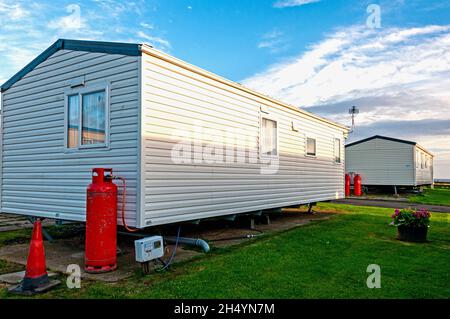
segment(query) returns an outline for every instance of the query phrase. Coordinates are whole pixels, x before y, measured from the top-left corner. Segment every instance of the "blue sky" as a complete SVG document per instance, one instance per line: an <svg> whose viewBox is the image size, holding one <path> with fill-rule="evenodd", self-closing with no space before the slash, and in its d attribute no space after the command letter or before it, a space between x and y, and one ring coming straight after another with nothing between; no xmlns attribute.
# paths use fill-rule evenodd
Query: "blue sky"
<svg viewBox="0 0 450 319"><path fill-rule="evenodd" d="M350 105L357 105L361 111L357 119L357 127L349 141L377 134L415 140L436 154L436 176L450 179L450 44L450 1L400 0L378 1L321 0L146 0L124 1L111 0L59 1L20 1L0 0L0 83L6 80L58 38L68 38L149 43L161 50L262 92L345 124L350 124L347 110ZM365 23L369 15L366 10L370 4L378 4L381 11L381 28L371 28Z"/></svg>

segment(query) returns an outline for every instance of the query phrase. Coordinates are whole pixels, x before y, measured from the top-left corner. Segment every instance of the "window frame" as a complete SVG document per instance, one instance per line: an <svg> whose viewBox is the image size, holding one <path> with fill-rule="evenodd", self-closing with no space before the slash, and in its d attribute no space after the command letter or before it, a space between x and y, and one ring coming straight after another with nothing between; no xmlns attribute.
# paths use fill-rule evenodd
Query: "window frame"
<svg viewBox="0 0 450 319"><path fill-rule="evenodd" d="M420 153L417 149L416 151L416 169L419 169L420 167Z"/></svg>
<svg viewBox="0 0 450 319"><path fill-rule="evenodd" d="M75 88L65 91L65 98L64 105L65 103L64 128L64 147L66 152L71 152L92 149L109 149L110 143L110 83L103 83L90 86ZM90 94L97 93L100 92L105 92L105 139L104 143L90 144L82 144L82 130L83 108L83 96ZM78 131L79 129L77 147L68 147L68 135L69 113L69 96L78 95L79 103L78 108L79 108Z"/></svg>
<svg viewBox="0 0 450 319"><path fill-rule="evenodd" d="M279 140L279 120L277 119L279 118L267 111L262 112L261 110L260 115L260 124L259 145L259 155L260 159L274 159L279 158L280 153ZM272 155L264 154L263 151L263 129L264 131L263 124L263 119L269 120L275 122L276 124L276 155L270 154Z"/></svg>
<svg viewBox="0 0 450 319"><path fill-rule="evenodd" d="M315 136L307 135L305 137L305 155L306 157L317 158L317 138ZM315 151L314 155L310 154L308 154L308 139L313 139L315 143Z"/></svg>
<svg viewBox="0 0 450 319"><path fill-rule="evenodd" d="M333 160L334 164L338 164L336 165L342 164L342 155L341 157L342 151L342 141L340 137L334 137L333 142L334 155L334 159ZM339 151L338 156L339 154L339 159L337 162L337 159L336 154L337 156L336 149L336 141L339 141ZM316 143L316 154L317 152L317 141Z"/></svg>

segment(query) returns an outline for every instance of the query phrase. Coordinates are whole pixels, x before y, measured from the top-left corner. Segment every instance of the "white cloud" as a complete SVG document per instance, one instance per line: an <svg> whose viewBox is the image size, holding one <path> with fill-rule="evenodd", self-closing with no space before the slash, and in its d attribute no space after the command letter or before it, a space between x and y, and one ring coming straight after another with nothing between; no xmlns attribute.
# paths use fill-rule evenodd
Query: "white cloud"
<svg viewBox="0 0 450 319"><path fill-rule="evenodd" d="M285 39L283 38L284 34L277 30L275 29L263 35L260 42L258 44L258 48L261 49L267 49L272 53L278 53L288 48L288 44L287 44Z"/></svg>
<svg viewBox="0 0 450 319"><path fill-rule="evenodd" d="M11 4L5 1L0 1L0 22L7 19L15 21L22 19L28 16L29 12L23 8L21 4L17 3L11 2Z"/></svg>
<svg viewBox="0 0 450 319"><path fill-rule="evenodd" d="M320 2L322 0L281 0L274 3L274 5L275 8L282 8L291 7L302 6L308 4Z"/></svg>
<svg viewBox="0 0 450 319"><path fill-rule="evenodd" d="M0 69L0 78L8 79L59 38L70 38L88 40L97 40L127 42L138 42L143 40L135 35L143 28L148 30L157 29L152 24L146 23L145 18L140 15L139 10L145 8L143 0L138 0L125 2L116 0L95 0L85 6L83 1L60 5L56 3L38 2L23 0L0 0L0 60L2 61ZM155 35L151 39L163 49L170 45L169 41ZM164 32L160 30L160 34Z"/></svg>
<svg viewBox="0 0 450 319"><path fill-rule="evenodd" d="M50 29L57 29L61 32L66 32L75 31L87 26L81 16L81 9L79 5L75 4L71 4L66 7L66 11L70 14L50 21L48 25Z"/></svg>
<svg viewBox="0 0 450 319"><path fill-rule="evenodd" d="M141 22L140 25L141 27L152 30L153 28L154 30L154 25L152 24L147 23L143 22Z"/></svg>
<svg viewBox="0 0 450 319"><path fill-rule="evenodd" d="M266 71L244 80L244 84L256 88L270 95L279 97L293 104L305 106L316 105L364 96L364 92L388 89L394 86L412 84L425 81L427 85L440 84L435 82L437 73L450 71L450 26L443 27L426 27L421 30L387 30L380 33L363 28L355 27L339 31L331 35L321 42L310 47L308 51L300 56L278 65L272 66ZM394 39L403 38L402 43L394 43ZM428 37L418 37L413 35L425 35ZM447 94L437 91L441 94Z"/></svg>
<svg viewBox="0 0 450 319"><path fill-rule="evenodd" d="M443 120L450 120L450 36L450 25L439 26L432 25L416 28L389 28L374 30L359 26L355 26L339 30L328 36L322 41L311 46L305 53L279 64L271 66L265 71L242 81L244 85L298 106L309 107L312 111L341 122L349 124L348 108L354 104L362 110L357 119L357 129L353 135L353 139L376 133L414 139L420 143L420 134L424 121L434 129L431 135L439 135L438 127L434 128L432 121ZM405 123L399 131L389 124L399 120ZM450 135L444 147L450 152ZM446 173L450 176L450 170Z"/></svg>
<svg viewBox="0 0 450 319"><path fill-rule="evenodd" d="M11 47L13 48L9 48L7 55L6 53L6 58L18 69L20 69L30 62L35 58L33 51L27 48L15 47Z"/></svg>
<svg viewBox="0 0 450 319"><path fill-rule="evenodd" d="M439 32L443 32L448 31L450 27L448 26L432 25L423 27L419 28L419 27L412 28L400 30L390 33L383 39L387 42L393 43L398 42L404 41L410 38L417 36L430 34Z"/></svg>
<svg viewBox="0 0 450 319"><path fill-rule="evenodd" d="M93 0L93 2L97 4L100 9L102 14L106 15L109 18L119 18L123 14L129 14L130 12L134 14L140 15L142 7L146 6L145 1L142 1L139 3L135 1L108 0Z"/></svg>
<svg viewBox="0 0 450 319"><path fill-rule="evenodd" d="M154 46L162 50L167 50L171 48L171 45L169 41L159 37L155 36L149 35L141 31L138 31L137 35L138 37L150 42L149 44Z"/></svg>
<svg viewBox="0 0 450 319"><path fill-rule="evenodd" d="M33 2L17 1L8 1L0 0L0 57L2 61L2 66L0 69L0 78L7 79L33 59L33 58L38 51L39 43L35 42L35 37L42 41L40 28L33 23L33 17L36 13L32 10L38 7Z"/></svg>

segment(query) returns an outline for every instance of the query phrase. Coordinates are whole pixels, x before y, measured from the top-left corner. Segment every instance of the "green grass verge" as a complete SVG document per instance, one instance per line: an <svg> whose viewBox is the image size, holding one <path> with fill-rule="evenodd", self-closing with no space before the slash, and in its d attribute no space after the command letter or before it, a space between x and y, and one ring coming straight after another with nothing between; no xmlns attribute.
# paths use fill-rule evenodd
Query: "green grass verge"
<svg viewBox="0 0 450 319"><path fill-rule="evenodd" d="M3 260L0 259L0 274L2 274L16 272L23 270L24 270L24 266L20 265Z"/></svg>
<svg viewBox="0 0 450 319"><path fill-rule="evenodd" d="M330 204L319 204L319 210L340 212L329 220L316 222L276 235L267 236L236 247L221 249L213 249L212 253L193 261L176 264L169 272L142 276L137 272L132 278L113 284L83 281L81 289L68 289L64 285L37 298L448 298L450 294L450 279L448 269L450 262L449 214L433 214L429 236L430 243L421 244L401 242L395 239L396 228L389 226L391 209ZM367 274L366 269L369 264L378 264L381 268L381 289L368 289L366 285ZM9 297L3 290L0 297Z"/></svg>
<svg viewBox="0 0 450 319"><path fill-rule="evenodd" d="M424 204L439 205L446 205L450 206L450 188L436 188L434 189L428 188L424 190L423 194L420 195L412 196L408 198L409 202Z"/></svg>
<svg viewBox="0 0 450 319"><path fill-rule="evenodd" d="M3 232L0 232L0 247L5 245L22 242L25 242L31 238L31 229L21 229L19 230Z"/></svg>

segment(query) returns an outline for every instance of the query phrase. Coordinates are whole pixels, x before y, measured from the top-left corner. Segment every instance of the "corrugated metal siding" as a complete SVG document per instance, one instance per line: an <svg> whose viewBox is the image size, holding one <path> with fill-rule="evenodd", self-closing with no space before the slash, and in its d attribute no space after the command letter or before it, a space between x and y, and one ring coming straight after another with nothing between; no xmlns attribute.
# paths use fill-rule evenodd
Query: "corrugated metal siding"
<svg viewBox="0 0 450 319"><path fill-rule="evenodd" d="M112 167L117 175L124 176L127 180L127 216L131 225L135 225L136 205L136 182L138 133L137 126L139 98L138 91L139 66L138 57L62 50L57 52L6 91L3 96L3 136L1 201L3 212L50 217L57 217L63 219L84 221L86 189L91 180L91 168L96 167ZM73 152L65 152L64 137L65 132L64 121L64 101L65 91L70 88L70 80L85 75L86 87L99 83L110 82L110 149L81 150Z"/></svg>
<svg viewBox="0 0 450 319"><path fill-rule="evenodd" d="M145 151L143 162L143 196L145 196L144 214L142 222L146 225L151 225L266 209L304 203L334 199L343 197L343 186L344 164L334 164L334 138L338 136L342 140L341 157L344 163L343 130L310 118L297 112L255 97L182 68L160 59L143 54L143 140ZM260 165L248 163L216 164L175 164L171 158L171 149L183 139L175 134L178 130L193 133L195 122L200 121L203 128L213 130L201 139L203 145L215 142L213 137L218 137L230 128L252 138L251 148L257 151L260 126L260 106L266 106L278 120L279 132L280 167L278 173L273 175L260 175ZM317 139L317 158L309 158L305 156L305 134L310 134ZM292 131L291 123L295 119L299 132Z"/></svg>
<svg viewBox="0 0 450 319"><path fill-rule="evenodd" d="M414 185L414 170L413 145L381 139L372 139L372 140L351 146L346 148L346 172L353 172L361 175L363 185L395 185L399 186L406 185Z"/></svg>

